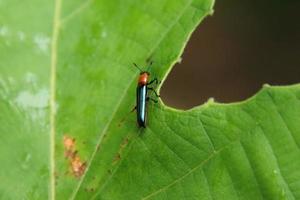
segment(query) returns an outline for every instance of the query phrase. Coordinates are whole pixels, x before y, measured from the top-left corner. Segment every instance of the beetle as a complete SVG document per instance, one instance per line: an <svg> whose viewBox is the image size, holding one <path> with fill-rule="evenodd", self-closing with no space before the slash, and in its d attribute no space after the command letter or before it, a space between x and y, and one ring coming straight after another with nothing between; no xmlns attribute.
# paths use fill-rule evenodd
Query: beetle
<svg viewBox="0 0 300 200"><path fill-rule="evenodd" d="M155 97L161 97L157 93L153 87L149 87L150 85L154 83L156 84L160 83L157 78L155 78L149 82L150 76L150 74L148 70L144 71L134 63L133 63L136 68L140 70L140 73L138 78L138 82L136 90L136 107L135 107L137 115L137 122L139 127L143 127L146 128L147 114L147 103L150 99L151 100L156 103L158 102L158 101L150 97L149 96L149 90L155 92L153 93L157 96ZM149 68L152 64L152 61L149 66Z"/></svg>

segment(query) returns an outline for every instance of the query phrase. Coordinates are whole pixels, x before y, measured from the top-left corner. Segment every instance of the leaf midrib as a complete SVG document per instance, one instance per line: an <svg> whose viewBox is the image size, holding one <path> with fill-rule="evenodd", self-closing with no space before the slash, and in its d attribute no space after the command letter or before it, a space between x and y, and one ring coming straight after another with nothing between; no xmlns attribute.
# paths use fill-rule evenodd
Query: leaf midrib
<svg viewBox="0 0 300 200"><path fill-rule="evenodd" d="M55 0L54 3L53 27L51 46L51 50L50 73L50 97L49 101L50 107L50 133L49 137L50 143L49 151L50 167L50 184L49 199L54 200L55 200L55 193L56 195L55 188L55 143L56 123L55 119L56 109L56 82L57 60L57 54L58 38L59 34L60 18L62 0Z"/></svg>

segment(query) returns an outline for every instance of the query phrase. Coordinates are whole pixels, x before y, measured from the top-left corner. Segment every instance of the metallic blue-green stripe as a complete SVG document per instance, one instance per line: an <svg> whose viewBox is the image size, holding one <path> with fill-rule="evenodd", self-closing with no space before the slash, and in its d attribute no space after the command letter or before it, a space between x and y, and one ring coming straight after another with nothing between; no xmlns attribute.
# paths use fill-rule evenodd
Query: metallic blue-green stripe
<svg viewBox="0 0 300 200"><path fill-rule="evenodd" d="M140 127L146 127L146 116L147 112L146 108L147 92L147 87L146 85L142 85L137 87L137 97L136 101L137 105L137 122Z"/></svg>

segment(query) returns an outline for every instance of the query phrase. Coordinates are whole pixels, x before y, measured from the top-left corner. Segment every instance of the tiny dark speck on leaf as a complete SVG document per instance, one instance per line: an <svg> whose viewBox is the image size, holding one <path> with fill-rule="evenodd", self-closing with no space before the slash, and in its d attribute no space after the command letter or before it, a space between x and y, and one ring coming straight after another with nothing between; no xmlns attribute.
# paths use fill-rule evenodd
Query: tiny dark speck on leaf
<svg viewBox="0 0 300 200"><path fill-rule="evenodd" d="M88 188L83 189L87 192L93 192L94 190L94 188L89 188L91 189Z"/></svg>
<svg viewBox="0 0 300 200"><path fill-rule="evenodd" d="M121 159L121 155L118 153L115 157L113 161L114 163L120 160Z"/></svg>
<svg viewBox="0 0 300 200"><path fill-rule="evenodd" d="M56 180L57 178L58 180L59 176L58 172L55 172L54 174Z"/></svg>

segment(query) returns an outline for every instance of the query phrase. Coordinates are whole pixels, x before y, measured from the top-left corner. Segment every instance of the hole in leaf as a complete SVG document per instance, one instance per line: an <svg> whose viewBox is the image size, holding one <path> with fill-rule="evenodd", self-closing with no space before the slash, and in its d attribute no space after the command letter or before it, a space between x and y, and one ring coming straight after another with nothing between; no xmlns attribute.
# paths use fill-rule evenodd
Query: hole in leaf
<svg viewBox="0 0 300 200"><path fill-rule="evenodd" d="M194 33L185 50L181 64L177 64L173 69L162 88L161 93L163 99L166 104L174 107L186 109L202 104L212 97L218 102L233 102L243 100L253 95L266 83L273 85L287 85L300 82L300 12L297 11L300 6L300 1L290 0L285 1L275 0L259 1L261 0L246 1L231 0L233 1L216 1L214 16L205 19Z"/></svg>

